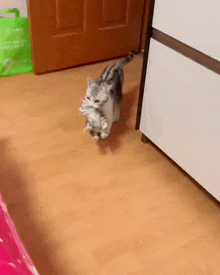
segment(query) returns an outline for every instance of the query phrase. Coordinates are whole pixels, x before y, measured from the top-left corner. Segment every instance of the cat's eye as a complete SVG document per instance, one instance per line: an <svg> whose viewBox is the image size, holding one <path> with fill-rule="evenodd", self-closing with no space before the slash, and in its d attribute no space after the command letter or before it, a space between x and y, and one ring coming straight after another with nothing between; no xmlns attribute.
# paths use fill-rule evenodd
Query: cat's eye
<svg viewBox="0 0 220 275"><path fill-rule="evenodd" d="M90 97L87 96L87 99L90 100Z"/></svg>
<svg viewBox="0 0 220 275"><path fill-rule="evenodd" d="M95 103L100 103L100 100L95 100Z"/></svg>

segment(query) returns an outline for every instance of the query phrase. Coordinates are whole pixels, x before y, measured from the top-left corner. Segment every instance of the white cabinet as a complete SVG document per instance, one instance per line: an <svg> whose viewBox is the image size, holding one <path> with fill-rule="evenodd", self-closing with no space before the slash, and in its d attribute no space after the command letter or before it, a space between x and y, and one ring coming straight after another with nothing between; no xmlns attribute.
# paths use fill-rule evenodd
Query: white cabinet
<svg viewBox="0 0 220 275"><path fill-rule="evenodd" d="M202 66L151 38L149 53L142 108L140 126L140 131L144 134L181 167L209 192L220 201L220 76L212 71ZM182 1L185 3L189 1ZM176 33L178 34L178 28Z"/></svg>
<svg viewBox="0 0 220 275"><path fill-rule="evenodd" d="M155 0L155 3L153 19L153 27L182 42L188 45L219 61L220 61L220 0L211 0L207 1L201 0Z"/></svg>

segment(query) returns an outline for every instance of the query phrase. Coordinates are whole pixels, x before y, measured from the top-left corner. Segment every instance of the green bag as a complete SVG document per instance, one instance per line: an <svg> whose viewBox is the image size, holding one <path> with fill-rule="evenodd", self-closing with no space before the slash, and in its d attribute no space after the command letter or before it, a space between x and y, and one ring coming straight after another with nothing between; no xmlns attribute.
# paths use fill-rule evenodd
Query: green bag
<svg viewBox="0 0 220 275"><path fill-rule="evenodd" d="M31 58L31 50L29 37L28 26L28 19L24 17L20 17L20 13L18 9L6 9L1 11L0 10L0 15L3 14L15 13L15 17L11 18L6 18L0 17L0 76L6 76L27 73L33 71L32 63Z"/></svg>

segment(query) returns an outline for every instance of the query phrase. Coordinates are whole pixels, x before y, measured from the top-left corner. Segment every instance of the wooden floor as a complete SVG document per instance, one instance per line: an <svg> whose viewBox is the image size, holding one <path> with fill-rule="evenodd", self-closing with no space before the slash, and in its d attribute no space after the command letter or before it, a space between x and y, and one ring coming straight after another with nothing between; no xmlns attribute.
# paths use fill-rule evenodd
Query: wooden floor
<svg viewBox="0 0 220 275"><path fill-rule="evenodd" d="M80 100L85 94L87 76L97 77L107 64L103 63L39 76L32 74L0 79L0 127L1 191L21 238L41 275L196 275L220 275L220 212L219 205L213 201L182 171L151 144L141 144L141 133L134 129L142 61L138 58L125 69L124 99L122 103L122 117L120 122L114 125L111 137L98 145L92 141L91 136L82 134L86 119L78 115Z"/></svg>

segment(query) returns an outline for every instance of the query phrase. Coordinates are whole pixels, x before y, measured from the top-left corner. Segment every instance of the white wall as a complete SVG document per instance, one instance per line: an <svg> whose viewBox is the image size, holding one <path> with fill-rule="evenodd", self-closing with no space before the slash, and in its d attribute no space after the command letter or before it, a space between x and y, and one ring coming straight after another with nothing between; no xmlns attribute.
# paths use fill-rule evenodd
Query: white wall
<svg viewBox="0 0 220 275"><path fill-rule="evenodd" d="M18 8L20 11L20 15L23 17L27 17L27 0L0 0L0 10L8 8Z"/></svg>
<svg viewBox="0 0 220 275"><path fill-rule="evenodd" d="M220 9L220 0L211 0L207 1L203 0L156 0L155 4L153 20L153 27L182 42L194 48L219 61L220 61L220 17L219 13Z"/></svg>

